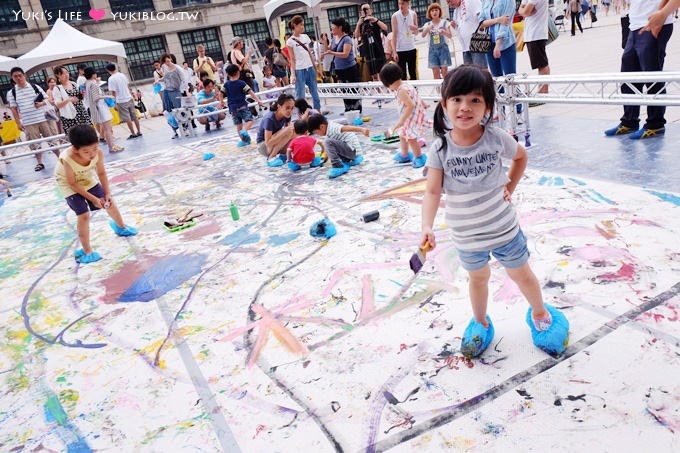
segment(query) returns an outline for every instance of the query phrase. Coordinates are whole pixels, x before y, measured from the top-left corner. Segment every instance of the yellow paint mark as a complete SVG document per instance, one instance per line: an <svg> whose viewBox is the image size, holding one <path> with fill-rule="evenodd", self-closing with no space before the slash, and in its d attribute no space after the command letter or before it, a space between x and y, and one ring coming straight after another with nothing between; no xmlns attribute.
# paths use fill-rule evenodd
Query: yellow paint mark
<svg viewBox="0 0 680 453"><path fill-rule="evenodd" d="M567 267L569 265L569 261L566 260L562 260L558 262L558 266L561 267Z"/></svg>

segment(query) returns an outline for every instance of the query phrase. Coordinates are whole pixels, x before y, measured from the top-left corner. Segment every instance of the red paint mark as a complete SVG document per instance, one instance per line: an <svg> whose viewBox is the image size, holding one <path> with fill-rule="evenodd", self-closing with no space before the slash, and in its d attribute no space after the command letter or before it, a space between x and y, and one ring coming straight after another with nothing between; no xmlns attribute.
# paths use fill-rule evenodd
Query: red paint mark
<svg viewBox="0 0 680 453"><path fill-rule="evenodd" d="M633 281L636 277L635 268L634 264L624 263L623 264L616 273L608 273L602 274L596 277L596 280L602 282L629 281Z"/></svg>
<svg viewBox="0 0 680 453"><path fill-rule="evenodd" d="M372 281L370 275L367 274L363 276L362 283L362 303L359 318L360 321L363 320L371 314L375 310L374 297L374 291Z"/></svg>
<svg viewBox="0 0 680 453"><path fill-rule="evenodd" d="M255 433L252 439L255 439L266 427L265 425L259 424L257 425Z"/></svg>
<svg viewBox="0 0 680 453"><path fill-rule="evenodd" d="M472 360L463 356L451 355L446 358L445 362L445 366L447 366L451 369L456 369L456 370L460 369L460 364L464 365L468 368L473 368L474 364Z"/></svg>
<svg viewBox="0 0 680 453"><path fill-rule="evenodd" d="M161 257L147 256L143 256L136 260L126 262L118 271L102 282L105 288L105 294L102 301L106 304L113 304L118 303L118 297L152 266L162 259Z"/></svg>
<svg viewBox="0 0 680 453"><path fill-rule="evenodd" d="M402 343L401 345L400 343L400 349L398 353L398 354L408 349L408 346L407 345Z"/></svg>
<svg viewBox="0 0 680 453"><path fill-rule="evenodd" d="M220 232L220 225L216 222L210 219L210 221L202 223L198 226L193 227L186 230L182 233L182 240L195 240L211 234L215 234ZM197 218L196 222L201 222L201 220Z"/></svg>
<svg viewBox="0 0 680 453"><path fill-rule="evenodd" d="M165 176L174 173L186 173L187 166L191 165L191 161L185 161L183 162L178 162L171 165L160 165L144 168L138 171L117 175L109 179L111 184L117 184L134 182L138 180L148 179Z"/></svg>

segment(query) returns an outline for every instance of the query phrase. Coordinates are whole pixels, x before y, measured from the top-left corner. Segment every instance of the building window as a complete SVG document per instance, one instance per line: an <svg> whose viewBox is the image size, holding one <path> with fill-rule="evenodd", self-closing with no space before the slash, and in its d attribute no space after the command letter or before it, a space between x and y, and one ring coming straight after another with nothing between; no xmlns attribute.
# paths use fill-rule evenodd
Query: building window
<svg viewBox="0 0 680 453"><path fill-rule="evenodd" d="M18 0L8 0L0 3L0 32L17 29L27 28L26 23L21 14L14 14L21 10Z"/></svg>
<svg viewBox="0 0 680 453"><path fill-rule="evenodd" d="M215 62L224 60L224 55L220 41L218 28L209 28L187 32L182 32L178 34L184 56L184 61L188 62L191 67L193 65L193 61L197 56L196 45L201 44L206 48L206 55L210 56Z"/></svg>
<svg viewBox="0 0 680 453"><path fill-rule="evenodd" d="M41 4L43 8L48 24L53 25L59 17L68 22L73 22L85 20L90 20L89 15L88 14L91 8L89 0L41 0Z"/></svg>
<svg viewBox="0 0 680 453"><path fill-rule="evenodd" d="M256 43L261 54L265 51L267 47L265 43L266 38L270 37L270 32L266 20L263 19L259 20L232 24L232 29L234 36L237 36L245 38L252 38Z"/></svg>
<svg viewBox="0 0 680 453"><path fill-rule="evenodd" d="M373 16L377 18L381 21L386 24L388 28L388 32L391 31L391 18L392 14L398 10L398 5L397 0L382 0L380 1L374 1L371 5Z"/></svg>
<svg viewBox="0 0 680 453"><path fill-rule="evenodd" d="M117 13L133 12L154 11L154 7L153 0L109 0L112 12Z"/></svg>
<svg viewBox="0 0 680 453"><path fill-rule="evenodd" d="M306 13L299 13L297 14L288 15L284 16L281 16L281 20L286 24L286 32L290 32L290 29L288 27L288 23L294 16L298 15L304 18L304 29L303 33L304 33L310 36L316 36L316 33L314 25L313 18L308 17ZM285 42L281 44L285 46Z"/></svg>
<svg viewBox="0 0 680 453"><path fill-rule="evenodd" d="M429 0L412 0L411 9L417 13L418 17L418 23L421 28L428 20L426 17L427 7L433 2Z"/></svg>
<svg viewBox="0 0 680 453"><path fill-rule="evenodd" d="M127 58L128 66L132 80L139 80L153 77L153 62L159 60L160 56L166 51L162 35L143 38L134 40L123 41Z"/></svg>
<svg viewBox="0 0 680 453"><path fill-rule="evenodd" d="M332 21L337 18L342 18L346 19L349 24L353 32L359 19L359 13L358 15L359 5L350 5L352 6L347 6L335 8L329 8L327 12L329 23L329 28Z"/></svg>
<svg viewBox="0 0 680 453"><path fill-rule="evenodd" d="M191 6L203 4L209 4L211 0L172 0L172 4L173 8L178 8Z"/></svg>

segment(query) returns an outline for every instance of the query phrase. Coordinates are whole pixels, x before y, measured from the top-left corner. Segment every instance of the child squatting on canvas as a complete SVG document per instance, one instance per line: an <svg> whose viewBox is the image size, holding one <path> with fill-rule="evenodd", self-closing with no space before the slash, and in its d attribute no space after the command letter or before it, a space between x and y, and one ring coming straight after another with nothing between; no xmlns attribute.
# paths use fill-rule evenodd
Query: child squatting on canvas
<svg viewBox="0 0 680 453"><path fill-rule="evenodd" d="M503 130L488 124L494 108L495 90L491 74L474 65L462 65L447 75L442 86L442 98L436 108L434 116L434 132L437 137L429 151L427 183L422 210L422 244L436 245L433 223L440 201L442 189L446 192L446 220L453 232L453 241L463 266L469 273L469 294L472 306L473 316L462 337L461 351L468 359L480 356L490 344L494 335L494 327L487 312L490 253L500 262L530 304L526 318L535 346L552 355L559 355L564 351L568 342L569 323L561 311L543 302L540 285L528 263L529 255L526 239L519 225L517 214L511 202L511 197L526 168L528 157L525 149ZM502 159L511 160L507 176L502 167Z"/></svg>
<svg viewBox="0 0 680 453"><path fill-rule="evenodd" d="M92 249L90 242L89 228L90 212L105 208L111 219L109 223L114 232L119 236L132 236L137 234L137 230L130 226L126 226L118 209L111 195L109 184L104 165L104 156L98 145L98 135L91 125L76 125L69 132L69 140L72 145L66 152L60 155L55 170L55 175L58 189L65 198L68 205L77 215L77 231L82 248L75 251L75 260L82 264L95 262L102 259L101 255Z"/></svg>

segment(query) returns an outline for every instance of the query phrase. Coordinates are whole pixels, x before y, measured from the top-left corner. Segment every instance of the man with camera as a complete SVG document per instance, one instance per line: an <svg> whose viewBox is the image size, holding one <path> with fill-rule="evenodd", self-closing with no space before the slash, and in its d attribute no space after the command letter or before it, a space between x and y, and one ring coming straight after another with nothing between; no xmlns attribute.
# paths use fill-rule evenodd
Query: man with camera
<svg viewBox="0 0 680 453"><path fill-rule="evenodd" d="M379 72L386 63L386 59L382 41L382 33L387 31L387 25L383 22L372 15L372 8L367 4L361 5L361 16L356 26L354 34L355 38L360 39L363 47L362 53L365 57L368 64L369 72L373 80L379 80Z"/></svg>

